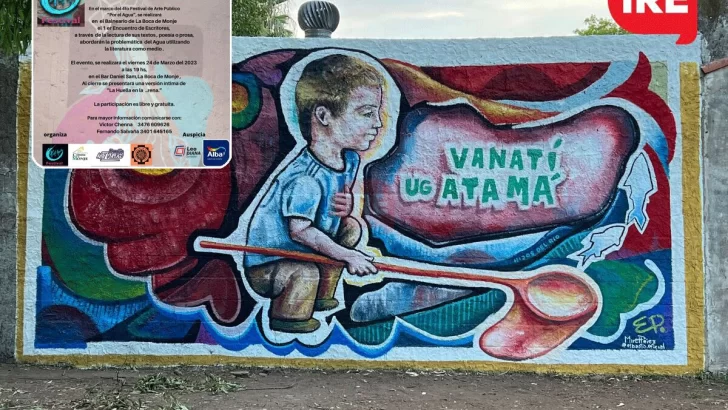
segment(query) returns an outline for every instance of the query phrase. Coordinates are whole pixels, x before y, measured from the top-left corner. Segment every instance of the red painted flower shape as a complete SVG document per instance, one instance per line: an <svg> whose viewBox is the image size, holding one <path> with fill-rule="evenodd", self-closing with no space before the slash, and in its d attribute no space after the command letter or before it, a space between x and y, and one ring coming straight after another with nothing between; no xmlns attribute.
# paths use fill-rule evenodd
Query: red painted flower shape
<svg viewBox="0 0 728 410"><path fill-rule="evenodd" d="M69 190L69 213L74 224L85 236L105 244L109 265L120 275L135 277L151 276L154 290L160 299L175 306L198 306L208 303L215 319L224 323L234 322L240 310L241 300L234 269L230 264L218 260L202 261L188 253L188 247L194 232L200 230L215 230L221 228L230 202L232 183L230 166L222 169L196 170L177 170L161 175L150 175L130 170L76 170L72 172ZM222 298L213 288L222 286L230 290L232 285L236 291L226 291ZM195 283L198 289L192 293L187 285ZM216 280L204 281L199 275L208 276ZM183 279L190 273L195 273L195 278Z"/></svg>

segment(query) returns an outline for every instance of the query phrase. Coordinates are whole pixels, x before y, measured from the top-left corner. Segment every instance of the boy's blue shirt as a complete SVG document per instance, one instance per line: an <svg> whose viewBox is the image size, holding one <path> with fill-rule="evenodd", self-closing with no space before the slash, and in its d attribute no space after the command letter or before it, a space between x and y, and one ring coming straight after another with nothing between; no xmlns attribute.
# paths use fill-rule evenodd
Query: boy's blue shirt
<svg viewBox="0 0 728 410"><path fill-rule="evenodd" d="M311 249L291 239L288 226L288 218L297 217L312 221L312 226L320 230L332 238L337 234L342 218L333 214L334 197L338 193L343 193L345 185L351 188L358 170L360 159L355 151L344 151L345 170L337 171L323 164L306 148L277 176L264 196L254 213L249 227L247 245L272 249L278 249L311 253ZM244 263L245 268L272 262L283 258L246 253Z"/></svg>

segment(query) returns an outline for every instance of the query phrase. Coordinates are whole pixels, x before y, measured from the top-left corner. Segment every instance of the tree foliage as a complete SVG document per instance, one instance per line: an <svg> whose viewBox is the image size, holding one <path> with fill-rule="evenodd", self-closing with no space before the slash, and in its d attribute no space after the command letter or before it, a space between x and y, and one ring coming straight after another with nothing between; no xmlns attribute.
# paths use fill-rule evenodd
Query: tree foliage
<svg viewBox="0 0 728 410"><path fill-rule="evenodd" d="M709 21L714 21L722 15L724 16L728 15L728 1L722 0L699 0L698 8L700 17Z"/></svg>
<svg viewBox="0 0 728 410"><path fill-rule="evenodd" d="M8 55L19 55L25 53L30 43L31 37L31 0L3 0L0 9L0 53Z"/></svg>
<svg viewBox="0 0 728 410"><path fill-rule="evenodd" d="M291 20L287 13L287 0L232 0L232 31L233 36L287 37L291 37L294 33L288 28L288 24Z"/></svg>
<svg viewBox="0 0 728 410"><path fill-rule="evenodd" d="M574 30L574 33L580 36L603 35L620 35L629 34L629 33L616 24L613 20L606 18L599 18L594 15L592 15L584 20L585 28Z"/></svg>

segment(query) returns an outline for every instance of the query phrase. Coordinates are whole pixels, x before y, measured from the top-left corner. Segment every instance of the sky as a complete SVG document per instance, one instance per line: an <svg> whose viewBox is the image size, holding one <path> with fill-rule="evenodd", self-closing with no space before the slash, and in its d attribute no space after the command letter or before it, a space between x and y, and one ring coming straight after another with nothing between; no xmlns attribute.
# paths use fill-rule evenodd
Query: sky
<svg viewBox="0 0 728 410"><path fill-rule="evenodd" d="M341 22L333 37L338 38L473 38L563 36L573 35L573 30L582 27L584 19L593 14L599 17L610 17L606 0L401 0L329 0L339 8L341 15ZM295 20L299 6L306 0L291 0L289 13ZM303 31L297 26L296 37L304 37Z"/></svg>

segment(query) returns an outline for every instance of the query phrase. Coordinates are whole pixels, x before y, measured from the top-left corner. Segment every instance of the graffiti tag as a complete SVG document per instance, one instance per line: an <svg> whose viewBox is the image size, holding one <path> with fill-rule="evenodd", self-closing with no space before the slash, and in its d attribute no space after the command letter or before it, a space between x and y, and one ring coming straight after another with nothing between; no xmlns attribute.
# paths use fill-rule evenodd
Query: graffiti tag
<svg viewBox="0 0 728 410"><path fill-rule="evenodd" d="M657 314L658 315L643 316L635 320L633 324L635 331L639 334L643 334L651 332L658 333L666 333L667 331L665 327L663 326L665 322L664 316Z"/></svg>

